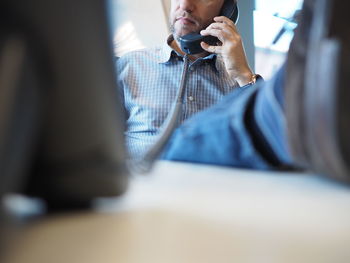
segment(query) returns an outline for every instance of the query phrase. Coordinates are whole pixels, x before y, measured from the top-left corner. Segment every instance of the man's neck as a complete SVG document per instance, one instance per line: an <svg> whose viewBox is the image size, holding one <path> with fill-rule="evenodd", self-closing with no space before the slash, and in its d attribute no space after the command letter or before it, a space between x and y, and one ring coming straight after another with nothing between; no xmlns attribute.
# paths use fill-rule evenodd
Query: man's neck
<svg viewBox="0 0 350 263"><path fill-rule="evenodd" d="M181 50L179 42L175 39L173 39L173 42L172 40L170 44L169 42L170 47L174 49L177 52L183 56L186 54ZM192 61L194 61L200 58L206 57L209 53L205 51L203 52L198 54L188 55L189 59Z"/></svg>

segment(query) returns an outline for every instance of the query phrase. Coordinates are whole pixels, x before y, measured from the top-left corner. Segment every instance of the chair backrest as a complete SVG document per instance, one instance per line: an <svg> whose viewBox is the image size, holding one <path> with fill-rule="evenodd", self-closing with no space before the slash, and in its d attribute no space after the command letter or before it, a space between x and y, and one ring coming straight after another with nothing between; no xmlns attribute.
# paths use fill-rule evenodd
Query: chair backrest
<svg viewBox="0 0 350 263"><path fill-rule="evenodd" d="M50 205L55 207L78 206L89 203L94 197L118 195L125 191L127 183L127 169L125 163L123 110L120 105L116 83L111 39L107 15L107 1L62 0L44 1L6 0L1 2L8 14L9 24L4 21L1 26L7 27L6 34L0 37L0 77L5 74L1 63L17 63L12 72L14 79L5 89L12 94L6 117L7 123L4 127L0 127L0 143L7 140L7 144L0 144L1 181L8 180L7 187L3 192L18 191L46 199ZM9 62L3 59L14 47L21 51L21 57Z"/></svg>

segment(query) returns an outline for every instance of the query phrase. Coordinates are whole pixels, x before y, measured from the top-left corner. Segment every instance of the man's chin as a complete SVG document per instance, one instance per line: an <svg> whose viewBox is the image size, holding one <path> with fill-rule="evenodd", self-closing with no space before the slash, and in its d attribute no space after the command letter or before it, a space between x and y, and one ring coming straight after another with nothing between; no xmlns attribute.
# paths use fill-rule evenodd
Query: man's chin
<svg viewBox="0 0 350 263"><path fill-rule="evenodd" d="M199 33L200 31L197 26L184 26L176 25L176 23L173 31L174 37L181 37L188 34L193 33Z"/></svg>
<svg viewBox="0 0 350 263"><path fill-rule="evenodd" d="M198 31L188 30L181 30L180 32L176 31L173 33L174 37L177 39L191 33L198 33L196 34L200 33Z"/></svg>

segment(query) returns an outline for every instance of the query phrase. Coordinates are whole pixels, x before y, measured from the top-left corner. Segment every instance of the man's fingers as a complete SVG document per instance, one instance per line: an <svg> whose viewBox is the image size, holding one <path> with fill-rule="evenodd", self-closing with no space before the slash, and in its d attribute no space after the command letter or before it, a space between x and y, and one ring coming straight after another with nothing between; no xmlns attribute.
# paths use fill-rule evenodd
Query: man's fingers
<svg viewBox="0 0 350 263"><path fill-rule="evenodd" d="M203 33L206 35L208 35L210 31L208 31L213 29L216 30L220 30L228 35L232 35L236 34L234 30L230 27L221 23L213 23L205 29ZM203 36L202 32L201 33Z"/></svg>
<svg viewBox="0 0 350 263"><path fill-rule="evenodd" d="M230 31L218 29L211 28L213 29L209 29L203 30L200 32L201 35L206 36L210 35L216 37L222 42L224 43L226 40L230 40L231 38L232 42L234 40L233 37L232 32Z"/></svg>
<svg viewBox="0 0 350 263"><path fill-rule="evenodd" d="M207 30L203 30L199 33L201 33L201 35L205 36L210 35L216 37L222 42L224 41L224 38L225 36L223 31L219 29L205 29Z"/></svg>
<svg viewBox="0 0 350 263"><path fill-rule="evenodd" d="M200 43L202 48L206 51L212 53L221 54L222 48L222 46L212 46L204 42L202 42Z"/></svg>
<svg viewBox="0 0 350 263"><path fill-rule="evenodd" d="M213 29L232 30L232 27L229 26L223 23L213 23L209 25L206 29L210 29L213 28Z"/></svg>
<svg viewBox="0 0 350 263"><path fill-rule="evenodd" d="M221 22L235 27L235 25L233 21L227 17L225 16L217 16L219 17L214 17L214 21L219 22Z"/></svg>
<svg viewBox="0 0 350 263"><path fill-rule="evenodd" d="M229 27L231 29L236 33L238 34L238 30L234 22L226 17L225 16L221 16L219 17L215 17L214 20L215 22L211 24L220 24L225 27Z"/></svg>

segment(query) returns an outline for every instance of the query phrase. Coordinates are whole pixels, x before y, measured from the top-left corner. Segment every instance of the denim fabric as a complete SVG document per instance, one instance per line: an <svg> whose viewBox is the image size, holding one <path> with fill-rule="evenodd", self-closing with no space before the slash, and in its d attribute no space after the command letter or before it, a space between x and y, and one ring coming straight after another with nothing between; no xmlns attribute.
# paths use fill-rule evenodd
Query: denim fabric
<svg viewBox="0 0 350 263"><path fill-rule="evenodd" d="M280 165L292 165L292 160L290 151L288 145L287 140L286 117L284 111L284 96L283 91L285 75L285 67L282 67L273 79L265 83L263 88L259 91L254 108L254 120L263 137L261 140L265 140L275 156L277 158Z"/></svg>
<svg viewBox="0 0 350 263"><path fill-rule="evenodd" d="M284 115L282 108L283 102L283 70L281 70L274 79L268 82L261 82L249 88L241 88L234 91L225 97L221 102L198 114L189 119L181 126L176 130L166 147L160 159L213 164L246 168L265 169L275 168L276 164L269 161L271 156L267 156L267 154L274 155L277 160L278 165L291 163L291 159L287 148L286 137L286 131ZM249 123L254 122L254 126L258 129L258 133ZM264 149L257 147L258 143L260 145L267 145Z"/></svg>

